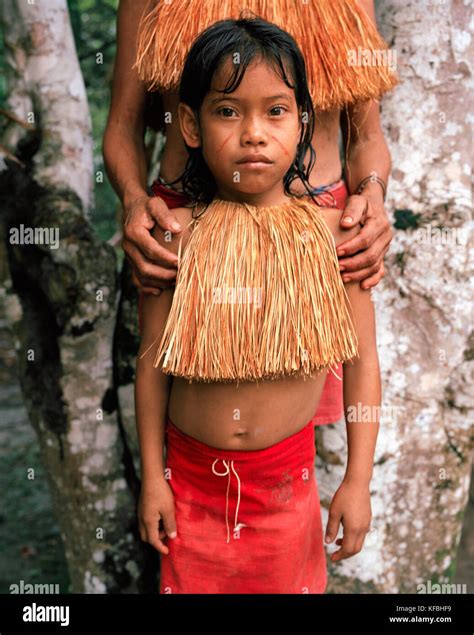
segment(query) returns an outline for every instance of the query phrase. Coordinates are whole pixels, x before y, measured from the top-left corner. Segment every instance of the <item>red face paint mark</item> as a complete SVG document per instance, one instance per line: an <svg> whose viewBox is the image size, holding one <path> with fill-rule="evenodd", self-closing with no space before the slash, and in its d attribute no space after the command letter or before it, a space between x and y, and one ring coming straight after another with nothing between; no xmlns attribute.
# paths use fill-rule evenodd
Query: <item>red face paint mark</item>
<svg viewBox="0 0 474 635"><path fill-rule="evenodd" d="M230 134L224 141L221 145L217 150L216 154L219 154L220 152L233 135L234 134Z"/></svg>
<svg viewBox="0 0 474 635"><path fill-rule="evenodd" d="M275 136L271 135L272 139L274 139L278 144L281 148L287 157L290 158L290 154L289 153L285 147Z"/></svg>

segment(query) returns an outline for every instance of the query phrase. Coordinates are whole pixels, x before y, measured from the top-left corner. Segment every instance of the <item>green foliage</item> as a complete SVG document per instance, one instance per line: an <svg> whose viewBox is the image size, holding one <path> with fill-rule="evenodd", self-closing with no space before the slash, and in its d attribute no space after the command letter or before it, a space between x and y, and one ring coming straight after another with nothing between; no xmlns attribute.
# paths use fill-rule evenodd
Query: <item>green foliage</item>
<svg viewBox="0 0 474 635"><path fill-rule="evenodd" d="M397 229L405 230L417 228L420 224L421 214L412 213L414 211L407 209L396 209L394 212L395 221L393 226Z"/></svg>
<svg viewBox="0 0 474 635"><path fill-rule="evenodd" d="M79 60L87 92L92 122L94 149L95 209L91 212L95 229L103 240L109 239L117 229L116 215L119 202L106 176L102 155L102 140L106 124L109 105L111 84L116 46L116 13L119 0L68 0L69 12ZM103 182L95 178L97 173L103 173Z"/></svg>

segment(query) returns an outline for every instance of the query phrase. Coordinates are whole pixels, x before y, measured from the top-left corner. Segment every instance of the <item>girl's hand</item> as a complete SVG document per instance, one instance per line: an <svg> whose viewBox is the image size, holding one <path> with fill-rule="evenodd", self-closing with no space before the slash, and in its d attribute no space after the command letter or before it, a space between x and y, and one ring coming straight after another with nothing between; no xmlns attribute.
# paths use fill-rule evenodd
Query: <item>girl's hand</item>
<svg viewBox="0 0 474 635"><path fill-rule="evenodd" d="M163 543L163 539L167 536L172 539L176 537L177 533L174 505L174 499L172 491L166 479L164 478L150 484L146 483L142 483L138 508L138 516L140 536L143 541L149 543L157 549L161 554L166 555L169 553L169 548ZM161 520L164 528L158 528Z"/></svg>
<svg viewBox="0 0 474 635"><path fill-rule="evenodd" d="M341 548L331 554L331 561L335 562L352 556L361 551L365 538L366 533L370 530L371 514L371 507L369 485L343 480L334 496L329 509L329 516L326 531L326 543L332 542L337 535L340 521L344 527L343 537L335 541Z"/></svg>

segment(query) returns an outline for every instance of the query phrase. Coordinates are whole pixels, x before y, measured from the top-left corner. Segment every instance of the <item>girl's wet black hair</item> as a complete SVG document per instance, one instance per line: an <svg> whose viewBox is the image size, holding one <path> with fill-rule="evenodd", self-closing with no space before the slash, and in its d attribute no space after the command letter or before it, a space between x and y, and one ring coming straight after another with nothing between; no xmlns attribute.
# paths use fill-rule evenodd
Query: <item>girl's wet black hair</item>
<svg viewBox="0 0 474 635"><path fill-rule="evenodd" d="M286 32L277 26L257 17L242 18L234 20L228 19L217 22L201 33L195 41L186 59L180 82L180 100L193 109L198 123L201 106L206 95L210 90L214 75L229 58L235 60L235 53L239 54L239 64L234 64L235 71L222 92L230 93L237 89L249 64L256 58L264 60L278 71L284 82L295 91L295 98L303 116L301 133L294 162L284 176L284 191L290 196L298 196L289 189L292 181L299 177L314 200L308 180L308 176L314 164L316 156L311 143L314 127L314 110L307 83L305 64L304 59L294 39ZM194 201L210 202L216 194L216 183L203 157L201 148L192 148L186 145L189 155L184 173L169 185L181 182L184 193ZM309 149L309 164L304 167L304 159ZM290 72L292 83L287 78L286 69Z"/></svg>

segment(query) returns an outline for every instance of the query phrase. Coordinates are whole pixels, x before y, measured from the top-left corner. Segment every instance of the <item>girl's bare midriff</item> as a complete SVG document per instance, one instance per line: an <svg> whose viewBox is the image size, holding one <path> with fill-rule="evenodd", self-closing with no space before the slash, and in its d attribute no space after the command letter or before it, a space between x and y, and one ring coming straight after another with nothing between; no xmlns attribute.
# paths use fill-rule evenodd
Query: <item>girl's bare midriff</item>
<svg viewBox="0 0 474 635"><path fill-rule="evenodd" d="M197 382L173 377L168 409L169 417L176 426L187 434L209 445L223 449L233 449L250 450L268 447L301 430L314 415L321 395L327 371L313 377L293 377L255 382L228 383L218 382Z"/></svg>
<svg viewBox="0 0 474 635"><path fill-rule="evenodd" d="M312 187L319 187L336 182L341 178L342 166L340 158L338 141L340 110L336 108L329 111L315 113L315 125L312 143L316 153L316 161L309 178L310 183ZM164 112L171 113L171 123L166 124L166 142L163 150L160 167L160 175L169 182L179 177L186 165L187 153L179 127L177 109L179 101L178 95L174 93L162 94ZM293 192L302 193L306 191L300 180L296 179L292 184ZM179 182L175 185L180 187Z"/></svg>
<svg viewBox="0 0 474 635"><path fill-rule="evenodd" d="M302 429L315 414L328 371L324 370L313 377L287 377L280 379L245 382L233 383L189 381L174 376L171 388L168 410L169 417L176 426L185 433L211 446L222 449L253 450L269 447ZM341 178L341 164L338 145L339 123L339 109L323 113L316 113L315 132L312 142L316 152L316 162L309 180L311 186L318 187L332 183ZM167 181L173 180L181 174L186 164L187 152L179 129L177 112L178 98L176 94L163 95L163 105L165 112L171 112L171 124L166 125L166 144L161 158L160 175ZM305 192L303 184L295 180L292 187L295 192Z"/></svg>

